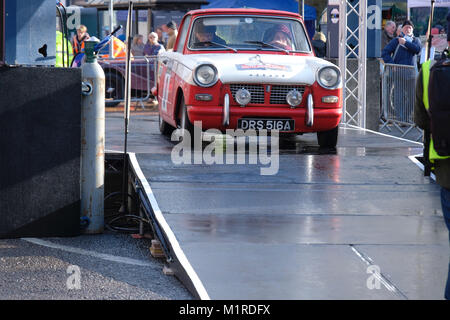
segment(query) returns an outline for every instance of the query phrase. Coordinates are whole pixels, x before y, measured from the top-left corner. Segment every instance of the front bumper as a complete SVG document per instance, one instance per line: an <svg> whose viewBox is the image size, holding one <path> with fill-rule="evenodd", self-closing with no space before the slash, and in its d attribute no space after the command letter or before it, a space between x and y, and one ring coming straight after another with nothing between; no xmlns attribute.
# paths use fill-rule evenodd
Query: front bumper
<svg viewBox="0 0 450 320"><path fill-rule="evenodd" d="M224 120L224 106L198 106L192 105L187 107L188 116L191 123L201 121L202 129L209 129L214 128L223 131L227 129L237 129L238 118L260 118L283 119L291 119L295 120L295 130L290 132L302 133L307 132L325 131L335 128L339 124L342 114L342 108L325 108L322 106L319 108L313 108L313 122L311 126L307 125L307 120L311 118L308 114L307 108L303 107L294 109L290 108L268 107L243 107L229 106L228 126Z"/></svg>

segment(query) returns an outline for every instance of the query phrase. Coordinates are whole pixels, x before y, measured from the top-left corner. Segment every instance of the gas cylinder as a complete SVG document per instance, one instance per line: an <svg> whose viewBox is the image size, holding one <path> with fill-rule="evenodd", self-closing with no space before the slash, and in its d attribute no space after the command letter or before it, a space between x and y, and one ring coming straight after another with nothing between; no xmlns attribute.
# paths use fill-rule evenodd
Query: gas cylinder
<svg viewBox="0 0 450 320"><path fill-rule="evenodd" d="M105 138L105 74L98 62L94 50L94 46L98 43L98 39L90 39L85 42L85 50L86 60L82 67L82 90L81 153L81 217L89 218L89 223L83 232L93 234L98 233L102 233L104 228L104 160Z"/></svg>

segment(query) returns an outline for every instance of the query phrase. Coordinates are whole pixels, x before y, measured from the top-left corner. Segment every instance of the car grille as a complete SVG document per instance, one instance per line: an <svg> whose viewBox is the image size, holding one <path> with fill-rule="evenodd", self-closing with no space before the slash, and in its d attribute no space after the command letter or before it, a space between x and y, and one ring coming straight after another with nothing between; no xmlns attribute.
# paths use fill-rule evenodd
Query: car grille
<svg viewBox="0 0 450 320"><path fill-rule="evenodd" d="M236 102L235 96L236 92L240 89L244 88L248 90L249 91L251 95L251 99L250 103L255 104L264 104L264 86L262 85L237 84L236 84L231 84L230 86L230 90Z"/></svg>
<svg viewBox="0 0 450 320"><path fill-rule="evenodd" d="M298 91L303 95L304 91L304 87L300 86L295 86L277 85L273 85L271 89L270 102L270 104L287 104L286 97L289 91L296 89Z"/></svg>
<svg viewBox="0 0 450 320"><path fill-rule="evenodd" d="M236 101L235 96L236 93L239 89L244 88L250 92L251 96L250 104L264 104L265 102L264 92L267 86L267 85L238 84L230 84L230 90L232 94L235 101ZM303 94L305 89L303 86L287 85L270 85L270 104L287 104L286 97L287 93L292 90L295 89Z"/></svg>

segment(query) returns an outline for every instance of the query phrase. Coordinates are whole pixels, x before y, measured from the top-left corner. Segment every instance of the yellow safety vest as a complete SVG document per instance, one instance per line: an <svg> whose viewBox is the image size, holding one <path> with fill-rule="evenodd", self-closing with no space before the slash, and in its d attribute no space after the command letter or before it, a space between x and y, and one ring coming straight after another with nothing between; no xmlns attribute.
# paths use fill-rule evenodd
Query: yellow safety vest
<svg viewBox="0 0 450 320"><path fill-rule="evenodd" d="M422 64L422 68L423 90L423 102L426 110L428 111L429 109L429 96L428 92L429 84L430 72L431 60L428 60ZM430 162L434 163L434 160L438 160L449 159L450 157L450 156L440 156L435 150L432 137L430 139L429 156Z"/></svg>
<svg viewBox="0 0 450 320"><path fill-rule="evenodd" d="M70 67L70 63L72 59L73 56L72 51L72 46L70 42L66 39L65 38L64 45L64 49L63 46L63 36L62 32L58 31L56 31L56 56L55 67L64 67L64 65L68 67ZM66 42L68 42L69 54L69 61L67 61L67 51ZM63 55L64 52L64 57Z"/></svg>

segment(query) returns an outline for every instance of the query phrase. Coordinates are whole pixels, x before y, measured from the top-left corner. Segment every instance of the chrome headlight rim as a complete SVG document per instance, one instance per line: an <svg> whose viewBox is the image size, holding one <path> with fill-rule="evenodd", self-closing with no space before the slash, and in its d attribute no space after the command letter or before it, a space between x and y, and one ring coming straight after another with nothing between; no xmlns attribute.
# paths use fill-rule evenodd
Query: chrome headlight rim
<svg viewBox="0 0 450 320"><path fill-rule="evenodd" d="M326 89L336 89L340 87L341 83L341 74L340 69L336 66L325 66L318 69L316 76L317 81L320 86ZM337 79L335 84L331 86L326 85L323 83L322 83L320 75L325 69L333 69L337 74Z"/></svg>
<svg viewBox="0 0 450 320"><path fill-rule="evenodd" d="M200 86L201 87L211 87L215 85L217 83L218 79L218 71L216 67L213 64L209 63L201 63L195 67L193 74L193 79L196 85ZM213 81L207 84L204 84L198 80L197 73L200 68L207 66L205 67L210 67L212 68L214 72L214 76Z"/></svg>

